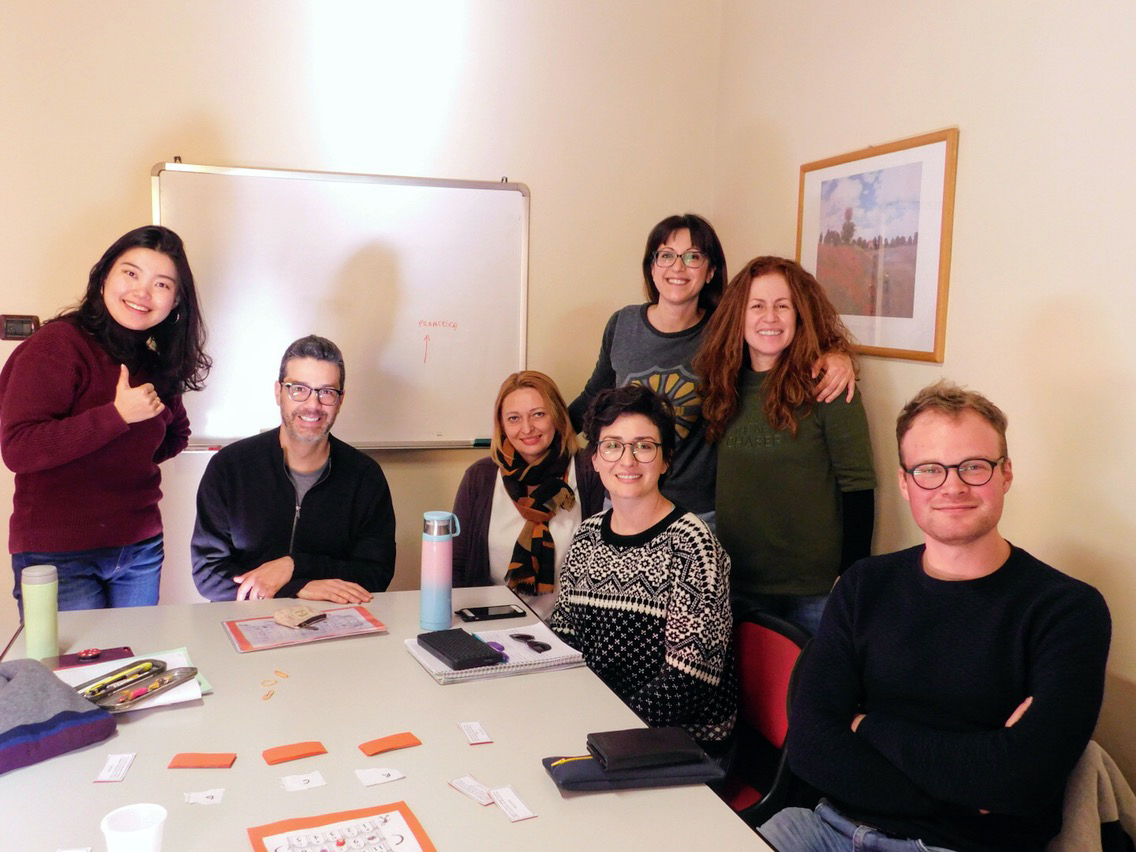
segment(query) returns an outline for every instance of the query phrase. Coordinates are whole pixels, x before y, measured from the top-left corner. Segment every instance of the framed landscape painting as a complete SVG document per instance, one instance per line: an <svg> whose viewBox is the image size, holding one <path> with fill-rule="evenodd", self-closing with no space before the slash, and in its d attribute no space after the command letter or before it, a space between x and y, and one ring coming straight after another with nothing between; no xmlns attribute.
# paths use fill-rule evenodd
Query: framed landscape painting
<svg viewBox="0 0 1136 852"><path fill-rule="evenodd" d="M817 277L857 341L857 351L867 354L937 362L943 362L958 138L958 129L948 129L803 165L801 169L796 259Z"/></svg>

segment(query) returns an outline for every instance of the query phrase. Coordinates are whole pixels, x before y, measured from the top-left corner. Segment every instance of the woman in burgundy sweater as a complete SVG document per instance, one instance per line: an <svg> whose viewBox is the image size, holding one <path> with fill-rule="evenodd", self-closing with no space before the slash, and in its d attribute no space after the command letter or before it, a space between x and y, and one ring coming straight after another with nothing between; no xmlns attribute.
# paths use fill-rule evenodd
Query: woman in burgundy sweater
<svg viewBox="0 0 1136 852"><path fill-rule="evenodd" d="M182 451L191 432L180 394L201 388L212 363L204 351L205 334L192 275L181 239L166 227L148 226L130 231L114 243L91 270L87 290L79 306L51 320L14 350L0 373L0 454L16 477L9 540L15 576L14 595L20 605L20 573L30 565L52 564L58 569L60 610L156 604L163 553L158 463Z"/></svg>

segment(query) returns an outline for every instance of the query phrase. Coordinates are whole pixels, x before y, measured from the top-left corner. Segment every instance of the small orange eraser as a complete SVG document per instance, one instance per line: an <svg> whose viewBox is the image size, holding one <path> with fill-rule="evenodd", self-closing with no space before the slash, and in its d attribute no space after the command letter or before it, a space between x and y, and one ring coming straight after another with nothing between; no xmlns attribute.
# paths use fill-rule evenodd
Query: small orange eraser
<svg viewBox="0 0 1136 852"><path fill-rule="evenodd" d="M178 753L170 761L167 768L176 769L209 768L231 768L237 756L235 753Z"/></svg>
<svg viewBox="0 0 1136 852"><path fill-rule="evenodd" d="M308 741L279 746L264 750L262 754L267 764L271 765L326 753L324 746L319 741Z"/></svg>
<svg viewBox="0 0 1136 852"><path fill-rule="evenodd" d="M421 745L421 741L410 731L379 738L363 743L358 746L363 753L370 756L384 752Z"/></svg>

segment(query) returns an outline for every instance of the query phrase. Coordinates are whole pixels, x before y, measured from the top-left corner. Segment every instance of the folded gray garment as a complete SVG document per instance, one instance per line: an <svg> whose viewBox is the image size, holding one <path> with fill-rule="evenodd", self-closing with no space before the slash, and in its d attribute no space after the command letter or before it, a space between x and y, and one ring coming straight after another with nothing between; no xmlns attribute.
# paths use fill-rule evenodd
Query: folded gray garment
<svg viewBox="0 0 1136 852"><path fill-rule="evenodd" d="M116 722L112 715L81 696L40 662L32 660L15 660L0 663L0 773L36 763L105 739L116 731Z"/></svg>

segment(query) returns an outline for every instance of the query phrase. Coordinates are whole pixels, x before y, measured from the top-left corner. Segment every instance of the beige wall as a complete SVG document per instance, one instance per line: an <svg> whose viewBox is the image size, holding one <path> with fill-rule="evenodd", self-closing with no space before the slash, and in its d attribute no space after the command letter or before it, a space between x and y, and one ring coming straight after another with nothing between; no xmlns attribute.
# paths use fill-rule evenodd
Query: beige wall
<svg viewBox="0 0 1136 852"><path fill-rule="evenodd" d="M724 6L715 213L733 266L760 252L794 253L800 164L955 125L960 133L946 356L942 366L865 357L862 378L881 479L875 548L887 552L919 540L895 482L894 416L904 401L925 384L943 375L985 392L1008 412L1015 477L1002 527L1004 534L1042 559L1101 588L1110 605L1114 624L1108 693L1099 737L1132 777L1136 772L1136 740L1128 723L1136 693L1136 586L1131 580L1136 524L1136 454L1128 430L1136 411L1136 364L1131 327L1136 314L1136 195L1136 85L1131 52L1136 29L1136 6L1126 0L1088 4L970 0L934 5L887 0L865 4L726 1Z"/></svg>
<svg viewBox="0 0 1136 852"><path fill-rule="evenodd" d="M894 549L917 540L894 483L893 412L919 386L943 374L986 391L1009 412L1016 479L1003 529L1017 544L1103 589L1114 614L1114 643L1102 738L1131 774L1136 774L1136 745L1122 723L1136 693L1136 591L1127 579L1136 458L1125 433L1136 392L1128 324L1136 313L1133 164L1136 136L1131 48L1136 10L1128 0L1088 4L963 0L950 4L871 3L660 0L474 0L466 3L196 2L191 5L111 0L99 3L0 3L0 255L0 310L49 316L80 294L89 266L119 233L149 220L149 168L178 154L187 162L524 181L532 190L529 364L552 374L571 397L590 371L604 320L613 308L639 298L639 255L647 228L668 212L703 211L718 224L734 267L755 253L794 251L798 170L804 162L953 125L961 131L946 363L941 366L865 358L862 375L881 475L876 549ZM473 451L380 453L397 499L400 557L394 588L415 587L420 511L446 506ZM186 456L167 465L163 508L167 527L166 599L190 599L186 550L202 456ZM1 471L0 506L10 502L11 475ZM0 593L0 620L12 620L11 601Z"/></svg>
<svg viewBox="0 0 1136 852"><path fill-rule="evenodd" d="M713 198L715 101L720 26L716 4L643 2L488 0L464 3L196 2L190 5L112 0L88 5L61 2L0 4L0 211L0 251L7 273L0 277L0 312L51 315L80 295L90 266L117 235L150 219L150 168L179 154L187 162L494 180L506 175L531 186L529 366L551 373L571 399L591 372L604 321L614 308L640 299L642 240L659 217L686 208L707 210ZM422 510L449 507L462 472L480 454L470 451L378 453L395 494L400 556L393 588L416 588ZM187 567L194 494L207 457L187 454L164 465L167 558L162 600L197 599ZM0 469L0 505L10 505L12 477ZM14 619L14 605L0 593L0 618ZM677 47L687 67L680 76L670 72ZM3 341L0 359L15 346Z"/></svg>

